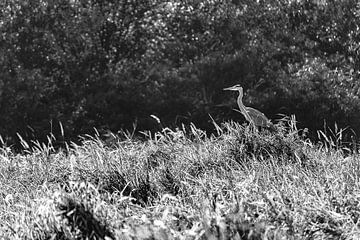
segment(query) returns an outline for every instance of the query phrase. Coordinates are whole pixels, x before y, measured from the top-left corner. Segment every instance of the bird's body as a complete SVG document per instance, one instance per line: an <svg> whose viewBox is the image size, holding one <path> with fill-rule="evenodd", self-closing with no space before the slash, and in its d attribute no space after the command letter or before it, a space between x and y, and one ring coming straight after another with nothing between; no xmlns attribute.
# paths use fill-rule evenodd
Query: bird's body
<svg viewBox="0 0 360 240"><path fill-rule="evenodd" d="M274 130L275 128L273 124L270 121L263 113L256 109L249 107L244 106L243 101L242 103L243 93L243 88L239 85L235 85L235 86L227 88L223 90L237 91L239 92L239 97L238 95L237 101L240 111L236 110L243 114L246 120L249 121L252 126L268 128Z"/></svg>

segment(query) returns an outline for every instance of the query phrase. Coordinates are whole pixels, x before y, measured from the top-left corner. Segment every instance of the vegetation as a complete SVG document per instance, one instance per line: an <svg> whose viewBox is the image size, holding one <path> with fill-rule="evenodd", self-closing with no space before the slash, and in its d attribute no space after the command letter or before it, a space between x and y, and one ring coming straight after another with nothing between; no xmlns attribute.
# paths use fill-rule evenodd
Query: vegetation
<svg viewBox="0 0 360 240"><path fill-rule="evenodd" d="M359 220L360 213L359 156L355 135L360 133L360 81L360 27L360 2L353 0L336 1L330 0L262 0L258 1L238 0L167 0L101 0L14 0L0 1L0 239L212 239L360 239ZM256 107L272 119L295 114L303 131L298 130L294 119L282 118L276 124L277 132L255 131L238 123L242 121L241 115L231 110L236 105L234 98L221 89L238 83L245 88L245 105Z"/></svg>
<svg viewBox="0 0 360 240"><path fill-rule="evenodd" d="M168 0L101 0L14 0L0 1L0 239L247 239L360 239L359 222L360 211L359 156L355 135L360 133L360 81L360 27L360 2L353 0L336 1L330 0L262 0L258 1L238 0ZM277 132L254 131L240 124L242 116L231 110L236 103L222 88L241 84L245 90L245 105L256 107L272 119L296 113L300 128L307 128L311 131L298 130L294 119L280 119L276 124ZM226 122L220 126L215 122Z"/></svg>
<svg viewBox="0 0 360 240"><path fill-rule="evenodd" d="M125 132L105 143L96 137L84 136L81 145L72 144L61 151L55 152L52 143L53 137L49 137L48 144L33 144L33 148L23 139L23 154L16 154L7 147L2 147L0 155L0 239L356 239L360 237L359 224L359 155L356 150L343 147L341 138L334 139L321 133L328 140L316 145L303 136L304 132L297 130L294 120L284 120L276 126L279 130L276 134L265 131L255 132L237 123L229 122L219 126L214 122L218 134L210 135L192 125L187 128L172 130L167 127L156 133L144 132L146 141L137 139Z"/></svg>
<svg viewBox="0 0 360 240"><path fill-rule="evenodd" d="M19 133L25 139L45 142L49 131L58 137L62 134L56 126L61 122L67 135L61 140L76 141L79 134L88 134L95 127L101 132L108 130L131 129L135 121L139 130L160 130L157 123L149 115L154 114L162 119L165 126L179 126L193 122L203 130L214 131L208 113L219 122L236 118L241 121L241 116L230 111L235 104L232 97L220 89L238 83L245 87L245 104L256 107L273 119L280 113L288 115L296 114L301 126L309 128L311 136L316 136L316 129L323 129L324 120L332 127L336 121L341 128L349 127L360 133L359 68L360 5L358 1L278 0L246 1L200 0L187 1L177 0L112 1L82 0L39 0L29 1L13 0L0 2L0 133L8 144L13 143Z"/></svg>

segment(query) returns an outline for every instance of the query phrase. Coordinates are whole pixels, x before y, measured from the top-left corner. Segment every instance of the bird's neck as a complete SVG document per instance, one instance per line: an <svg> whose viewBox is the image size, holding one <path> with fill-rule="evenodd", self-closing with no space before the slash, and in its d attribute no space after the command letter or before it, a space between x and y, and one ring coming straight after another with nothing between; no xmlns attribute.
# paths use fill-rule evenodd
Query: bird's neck
<svg viewBox="0 0 360 240"><path fill-rule="evenodd" d="M238 105L240 110L244 115L246 119L251 123L249 124L253 124L254 125L253 119L250 116L247 111L245 106L243 105L242 98L243 97L241 93L240 93L237 100L238 101Z"/></svg>
<svg viewBox="0 0 360 240"><path fill-rule="evenodd" d="M241 111L245 112L247 115L247 112L245 106L243 104L242 100L242 96L241 93L238 97L237 101L238 103L238 105Z"/></svg>

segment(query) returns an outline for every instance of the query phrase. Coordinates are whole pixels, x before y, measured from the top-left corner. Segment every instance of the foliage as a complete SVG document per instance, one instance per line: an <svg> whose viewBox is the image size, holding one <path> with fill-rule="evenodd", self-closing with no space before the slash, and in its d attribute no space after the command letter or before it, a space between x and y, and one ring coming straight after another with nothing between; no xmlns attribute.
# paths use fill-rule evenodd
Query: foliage
<svg viewBox="0 0 360 240"><path fill-rule="evenodd" d="M203 129L211 130L212 126L208 114L219 120L232 118L241 119L230 110L236 101L220 89L239 82L245 89L245 104L256 107L273 119L280 113L296 115L302 126L314 130L322 128L325 119L331 126L335 121L342 127L352 127L358 134L360 130L359 119L359 30L360 4L354 0L341 1L293 0L233 1L208 0L190 1L170 0L142 1L38 0L29 2L16 0L1 2L0 23L0 133L14 140L18 131L27 139L46 140L47 132L59 135L58 122L62 123L66 134L65 140L76 140L78 134L91 133L93 128L115 130L130 129L135 121L139 130L158 130L160 126L149 116L153 114L161 118L166 126L194 122Z"/></svg>
<svg viewBox="0 0 360 240"><path fill-rule="evenodd" d="M232 122L226 124L226 128L230 131L232 135L236 136L236 140L230 150L234 156L236 161L243 165L247 165L247 162L253 158L259 158L263 161L274 161L273 156L276 156L277 161L300 164L304 166L308 166L312 164L308 156L303 151L304 144L303 140L300 136L299 132L296 128L295 119L288 119L284 118L277 126L277 132L272 134L269 130L256 131L255 133L248 127L244 127ZM290 126L285 126L288 122Z"/></svg>

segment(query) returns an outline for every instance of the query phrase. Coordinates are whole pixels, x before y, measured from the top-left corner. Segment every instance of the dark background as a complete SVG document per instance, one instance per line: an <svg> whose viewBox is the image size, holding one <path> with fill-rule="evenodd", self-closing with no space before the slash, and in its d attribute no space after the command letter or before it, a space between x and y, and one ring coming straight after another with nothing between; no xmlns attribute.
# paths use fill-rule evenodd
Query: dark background
<svg viewBox="0 0 360 240"><path fill-rule="evenodd" d="M100 132L107 130L132 129L135 122L138 130L159 130L161 126L149 115L154 114L161 119L163 126L172 126L194 122L196 126L209 131L213 130L209 114L218 122L230 119L244 121L243 116L231 110L236 107L235 94L221 89L236 84L241 84L245 90L244 105L257 108L273 119L279 118L279 113L288 115L295 114L300 126L309 128L311 136L316 137L315 130L324 128L324 121L329 126L350 127L356 134L360 132L359 70L360 62L360 4L355 1L297 1L263 0L203 1L127 0L119 1L71 0L35 0L31 1L13 0L0 2L0 133L8 143L15 143L17 131L25 139L45 140L50 131L56 136L60 136L59 121L63 126L66 140L76 140L79 134L93 134L95 126Z"/></svg>

